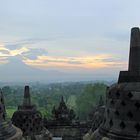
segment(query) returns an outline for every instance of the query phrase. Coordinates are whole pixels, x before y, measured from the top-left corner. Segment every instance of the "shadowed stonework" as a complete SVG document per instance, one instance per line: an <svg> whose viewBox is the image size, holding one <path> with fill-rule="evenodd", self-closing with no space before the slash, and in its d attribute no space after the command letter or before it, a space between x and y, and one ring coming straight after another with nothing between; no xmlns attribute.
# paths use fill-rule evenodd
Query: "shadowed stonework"
<svg viewBox="0 0 140 140"><path fill-rule="evenodd" d="M129 62L129 66L128 71L121 71L119 76L118 83L113 85L108 88L107 87L106 95L106 99L105 116L103 122L97 130L91 133L86 137L84 137L84 140L136 140L140 139L140 32L139 28L135 27L136 28L132 28L131 33L130 51Z"/></svg>
<svg viewBox="0 0 140 140"><path fill-rule="evenodd" d="M76 115L75 114L74 110L73 109L69 109L66 104L62 96L61 101L58 108L56 110L55 105L52 111L53 120L56 126L56 124L60 125L58 124L63 125L70 125L71 124L73 120L75 120Z"/></svg>
<svg viewBox="0 0 140 140"><path fill-rule="evenodd" d="M44 124L48 130L52 133L54 137L60 137L64 140L82 140L83 135L87 132L88 128L87 123L85 122L82 124L76 117L75 113L73 109L69 109L66 104L63 97L62 97L59 105L56 109L55 106L52 111L52 119L50 120L44 120Z"/></svg>
<svg viewBox="0 0 140 140"><path fill-rule="evenodd" d="M14 125L15 125L23 131L23 136L24 134L25 139L42 140L51 140L51 134L43 127L42 114L38 111L37 110L36 106L31 104L31 99L30 95L29 86L25 86L24 95L23 104L19 106L18 105L18 110L13 114L12 121Z"/></svg>
<svg viewBox="0 0 140 140"><path fill-rule="evenodd" d="M1 89L0 91L0 140L23 140L22 135L22 131L14 126L12 125L11 121L7 121L6 116L5 106L4 102L4 98Z"/></svg>
<svg viewBox="0 0 140 140"><path fill-rule="evenodd" d="M128 82L126 83L131 82L140 82L140 32L139 28L135 27L136 28L132 28L131 33L130 49L129 62L129 64L128 71L121 71L120 74L118 82L119 83Z"/></svg>

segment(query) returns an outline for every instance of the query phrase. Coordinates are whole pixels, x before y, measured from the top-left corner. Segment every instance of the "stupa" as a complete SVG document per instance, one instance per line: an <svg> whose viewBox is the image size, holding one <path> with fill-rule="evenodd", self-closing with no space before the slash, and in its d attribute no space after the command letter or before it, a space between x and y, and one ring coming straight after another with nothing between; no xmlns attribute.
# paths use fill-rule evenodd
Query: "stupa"
<svg viewBox="0 0 140 140"><path fill-rule="evenodd" d="M0 92L0 140L24 140L22 136L22 131L18 128L13 125L12 124L10 120L9 122L6 118L6 113L4 101L4 99L1 89Z"/></svg>
<svg viewBox="0 0 140 140"><path fill-rule="evenodd" d="M100 126L104 119L104 115L105 109L104 101L102 96L100 96L99 101L95 108L93 110L89 115L90 119L88 123L88 125L89 125L91 129L84 135L83 139L86 140L90 140L91 135L93 134L96 129Z"/></svg>
<svg viewBox="0 0 140 140"><path fill-rule="evenodd" d="M84 130L85 132L85 127L81 126L80 121L76 119L76 115L73 109L70 109L66 104L66 102L65 102L63 97L62 97L60 102L58 106L59 107L54 107L52 111L52 119L50 120L45 119L44 122L45 125L48 130L52 133L54 137L60 137L64 140L81 140L81 139L83 135Z"/></svg>
<svg viewBox="0 0 140 140"><path fill-rule="evenodd" d="M62 95L61 101L57 109L56 107L55 109L55 105L52 111L53 120L55 123L56 125L56 123L60 125L62 124L62 125L66 124L65 125L71 124L73 120L74 118L75 120L75 113L73 109L69 109L66 104L63 97Z"/></svg>
<svg viewBox="0 0 140 140"><path fill-rule="evenodd" d="M93 140L139 140L140 138L140 30L138 27L134 27L131 31L130 51L129 60L129 64L128 71L121 71L118 79L118 83L114 84L108 88L107 87L106 96L106 101L105 118L103 122L100 126L92 135L90 139Z"/></svg>
<svg viewBox="0 0 140 140"><path fill-rule="evenodd" d="M36 105L34 105L31 103L31 99L29 86L25 86L24 95L23 104L18 106L18 110L13 114L12 118L12 122L14 125L18 127L23 131L23 135L25 139L32 140L51 140L51 135L47 129L45 127L44 129L42 115L37 109Z"/></svg>

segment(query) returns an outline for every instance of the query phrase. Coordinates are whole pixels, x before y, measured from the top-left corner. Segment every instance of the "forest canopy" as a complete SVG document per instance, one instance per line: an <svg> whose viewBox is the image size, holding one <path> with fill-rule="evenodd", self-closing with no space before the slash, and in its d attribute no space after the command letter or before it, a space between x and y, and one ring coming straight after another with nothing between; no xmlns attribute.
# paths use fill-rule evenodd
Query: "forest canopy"
<svg viewBox="0 0 140 140"><path fill-rule="evenodd" d="M98 103L100 96L102 96L104 100L105 98L105 93L107 85L103 83L81 82L74 82L70 83L64 83L44 84L35 84L30 86L30 91L32 99L32 103L37 105L39 111L40 110L41 111L43 115L49 119L51 116L51 112L53 107L55 106L57 107L60 101L62 96L63 96L66 103L68 107L74 109L77 115L80 119L87 119L89 114L90 113L91 113L94 108ZM5 102L7 111L8 117L11 117L13 113L17 108L18 105L22 104L24 90L24 86L3 86L2 89L5 98Z"/></svg>

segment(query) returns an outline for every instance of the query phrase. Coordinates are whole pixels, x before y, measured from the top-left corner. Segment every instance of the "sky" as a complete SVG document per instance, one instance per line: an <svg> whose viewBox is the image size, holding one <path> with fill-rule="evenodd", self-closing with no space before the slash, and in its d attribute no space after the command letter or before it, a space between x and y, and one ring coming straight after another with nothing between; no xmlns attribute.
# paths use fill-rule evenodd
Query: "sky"
<svg viewBox="0 0 140 140"><path fill-rule="evenodd" d="M50 82L53 78L53 81L94 80L108 80L117 79L120 70L127 70L129 47L130 29L135 26L139 27L140 23L140 7L139 9L140 1L138 0L119 0L115 1L111 0L38 0L0 0L0 67L1 76L0 81L41 81L46 79ZM32 71L36 71L34 75Z"/></svg>

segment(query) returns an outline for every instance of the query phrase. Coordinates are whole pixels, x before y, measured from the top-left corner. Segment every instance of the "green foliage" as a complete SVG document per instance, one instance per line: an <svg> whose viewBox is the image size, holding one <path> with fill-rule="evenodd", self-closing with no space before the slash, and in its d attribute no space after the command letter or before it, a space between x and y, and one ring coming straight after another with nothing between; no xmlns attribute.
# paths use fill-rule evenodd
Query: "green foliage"
<svg viewBox="0 0 140 140"><path fill-rule="evenodd" d="M63 96L69 108L71 108L75 110L77 115L78 116L82 119L86 119L88 115L92 110L98 102L101 94L104 98L105 96L106 85L101 83L82 83L78 82L76 83L62 83L46 85L32 85L31 88L32 103L37 105L38 109L39 110L40 110L43 116L48 118L49 120L51 117L51 113L52 109L54 106L58 106L62 96ZM22 104L23 97L24 87L20 86L6 86L2 88L2 90L4 94L8 117L11 117L13 113L16 109L18 105Z"/></svg>
<svg viewBox="0 0 140 140"><path fill-rule="evenodd" d="M8 107L6 108L7 118L11 118L11 117L16 110L16 107Z"/></svg>
<svg viewBox="0 0 140 140"><path fill-rule="evenodd" d="M105 97L105 95L106 85L98 83L94 84L88 84L84 89L82 93L78 96L76 101L77 105L77 111L78 115L80 118L81 119L85 119L87 118L89 113L92 112L93 108L97 105L100 97L101 96Z"/></svg>

